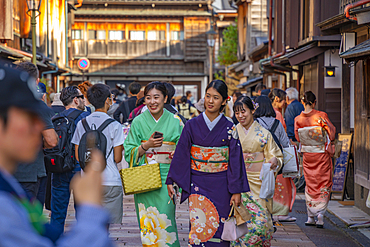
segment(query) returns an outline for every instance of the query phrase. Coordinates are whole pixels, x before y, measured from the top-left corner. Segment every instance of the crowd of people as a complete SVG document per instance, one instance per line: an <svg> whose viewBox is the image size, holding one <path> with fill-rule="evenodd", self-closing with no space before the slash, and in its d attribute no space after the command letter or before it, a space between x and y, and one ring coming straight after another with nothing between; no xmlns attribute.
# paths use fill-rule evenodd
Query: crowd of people
<svg viewBox="0 0 370 247"><path fill-rule="evenodd" d="M236 91L230 99L227 85L221 80L214 80L208 84L203 98L193 105L191 92L181 98L175 97L175 88L171 83L155 81L143 87L135 82L129 85L130 97L126 99L120 98L121 92L103 84L92 84L87 81L77 86L70 86L53 95L51 108L45 104L46 88L39 83L37 67L25 61L14 68L10 64L0 63L0 170L0 200L3 208L0 214L0 225L8 225L0 230L1 246L111 246L108 232L109 224L123 223L123 192L121 179L117 166L123 159L133 167L159 163L162 188L134 195L136 213L141 232L140 236L143 246L180 246L175 216L177 188L181 189L180 203L188 200L190 225L188 246L270 246L275 227L274 221L296 221L289 213L294 203L296 188L292 178L283 176L280 171L284 165L284 149L292 145L299 146L303 156L302 163L306 186L305 193L308 218L305 224L320 228L324 226L323 216L327 207L332 183L332 153L330 143L335 139L335 128L325 113L314 109L316 104L316 96L310 91L305 92L300 100L296 88L280 89L267 89L262 85L257 85L255 97L246 96ZM222 240L224 224L228 219L232 207L244 208L252 217L245 222L248 232L234 241ZM276 177L274 198L260 198L262 182L260 177L262 166L268 162ZM73 190L77 222L67 234L63 234L71 190ZM43 216L43 207L51 211L49 224ZM126 139L121 125L130 126Z"/></svg>

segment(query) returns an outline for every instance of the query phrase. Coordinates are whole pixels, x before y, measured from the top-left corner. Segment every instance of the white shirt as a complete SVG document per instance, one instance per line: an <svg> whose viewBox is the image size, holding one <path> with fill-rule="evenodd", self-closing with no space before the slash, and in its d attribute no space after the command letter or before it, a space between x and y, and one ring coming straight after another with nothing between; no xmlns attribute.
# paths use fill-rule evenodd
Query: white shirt
<svg viewBox="0 0 370 247"><path fill-rule="evenodd" d="M116 121L110 124L103 130L103 134L107 137L107 146L106 155L108 155L111 149L118 146L123 145L124 141L124 136L122 127L120 123ZM122 186L119 172L116 164L114 160L114 152L113 150L107 159L107 165L103 173L103 186ZM85 118L91 129L92 124L95 124L97 129L105 120L111 118L106 113L102 112L94 112ZM74 144L79 145L80 140L85 131L81 121L79 121L76 127L74 135L71 142Z"/></svg>

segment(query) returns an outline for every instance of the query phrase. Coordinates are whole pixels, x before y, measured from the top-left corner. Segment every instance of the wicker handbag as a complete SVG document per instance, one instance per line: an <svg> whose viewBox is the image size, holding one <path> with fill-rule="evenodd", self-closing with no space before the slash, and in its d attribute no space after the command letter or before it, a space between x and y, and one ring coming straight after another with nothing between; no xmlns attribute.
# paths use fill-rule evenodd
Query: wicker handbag
<svg viewBox="0 0 370 247"><path fill-rule="evenodd" d="M121 169L120 172L122 182L125 195L135 194L147 192L159 189L162 187L162 183L160 173L160 168L158 163L152 164L148 164L147 160L145 165L137 166L133 167L134 161L137 165L138 155L138 151L136 156L134 158L133 151L132 153L129 168Z"/></svg>

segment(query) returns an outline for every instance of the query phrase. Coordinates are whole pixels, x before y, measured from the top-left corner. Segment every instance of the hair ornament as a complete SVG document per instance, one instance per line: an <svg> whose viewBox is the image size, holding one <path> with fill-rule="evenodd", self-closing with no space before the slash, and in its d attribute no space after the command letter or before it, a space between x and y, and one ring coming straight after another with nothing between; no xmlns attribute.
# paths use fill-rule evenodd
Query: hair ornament
<svg viewBox="0 0 370 247"><path fill-rule="evenodd" d="M231 99L231 96L228 96L227 101L228 103Z"/></svg>
<svg viewBox="0 0 370 247"><path fill-rule="evenodd" d="M259 106L259 104L254 102L252 99L253 106L255 111Z"/></svg>

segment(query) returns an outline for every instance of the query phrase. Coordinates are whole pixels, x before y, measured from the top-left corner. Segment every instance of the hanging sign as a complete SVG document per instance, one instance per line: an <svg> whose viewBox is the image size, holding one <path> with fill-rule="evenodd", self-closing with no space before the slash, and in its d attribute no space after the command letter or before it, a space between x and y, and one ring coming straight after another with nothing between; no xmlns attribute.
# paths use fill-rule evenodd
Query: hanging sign
<svg viewBox="0 0 370 247"><path fill-rule="evenodd" d="M87 70L88 69L90 65L90 61L86 58L80 58L77 63L79 69L85 71L83 70Z"/></svg>

